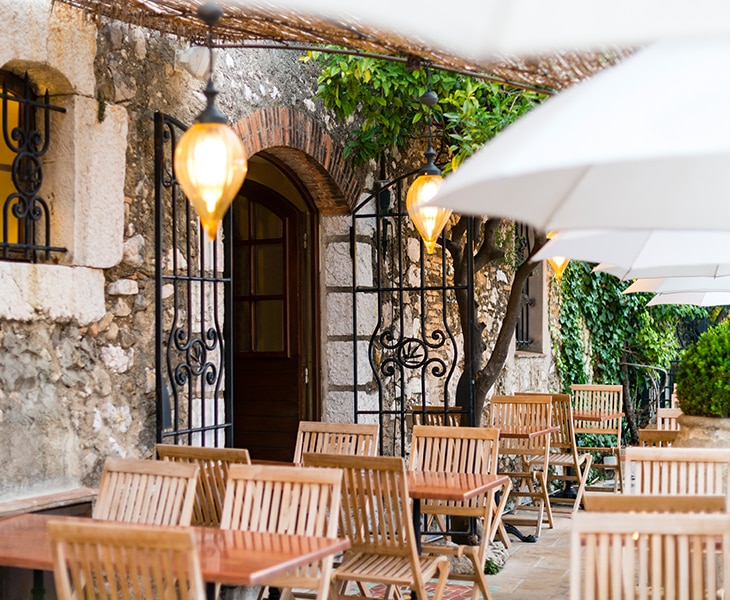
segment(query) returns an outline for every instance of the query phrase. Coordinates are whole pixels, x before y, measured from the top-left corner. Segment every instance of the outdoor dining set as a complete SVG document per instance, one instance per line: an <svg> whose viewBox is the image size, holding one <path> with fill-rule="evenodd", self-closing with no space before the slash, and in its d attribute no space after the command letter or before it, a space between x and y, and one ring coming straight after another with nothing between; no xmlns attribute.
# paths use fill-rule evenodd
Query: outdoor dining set
<svg viewBox="0 0 730 600"><path fill-rule="evenodd" d="M530 393L492 397L488 423L482 427L461 427L445 418L414 419L408 458L378 456L379 425L301 422L292 463L252 462L246 450L158 444L156 459L107 458L90 518L28 512L0 518L0 565L54 573L57 598L219 598L222 586L261 586L287 597L370 597L401 598L406 590L414 597L441 599L449 580L460 580L472 586L472 597L492 598L484 571L488 545L496 539L510 546L509 532L529 525L538 539L543 526L553 527L553 507L566 502L571 519L571 598L714 598L730 584L730 494L727 487L730 451L671 447L672 439L651 432L676 431L676 409L666 409L645 432L643 446L621 448L621 386L574 386L571 394ZM600 432L616 441L605 446L577 446L575 434ZM465 558L472 568L466 573L453 571L448 557Z"/></svg>

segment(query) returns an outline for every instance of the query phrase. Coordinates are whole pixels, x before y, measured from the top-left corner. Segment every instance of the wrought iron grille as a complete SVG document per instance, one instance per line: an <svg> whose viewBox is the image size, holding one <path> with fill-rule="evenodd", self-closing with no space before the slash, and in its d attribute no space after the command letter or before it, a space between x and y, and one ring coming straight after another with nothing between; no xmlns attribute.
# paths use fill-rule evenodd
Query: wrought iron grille
<svg viewBox="0 0 730 600"><path fill-rule="evenodd" d="M52 252L66 252L65 248L52 246L51 239L50 214L48 203L39 193L43 182L41 159L48 150L51 138L50 111L65 113L64 108L50 104L48 90L40 101L32 92L30 80L26 73L20 93L9 90L7 78L3 80L1 96L2 102L2 128L4 144L13 156L11 166L0 165L0 170L9 170L14 191L2 200L2 234L0 238L0 254L2 258L36 262L43 256L48 261ZM10 122L10 113L17 114L17 123L14 127ZM42 128L37 127L42 122Z"/></svg>
<svg viewBox="0 0 730 600"><path fill-rule="evenodd" d="M159 442L182 443L205 446L232 446L232 371L225 367L232 364L231 319L224 318L231 313L231 263L230 254L231 224L228 216L223 223L224 248L208 240L195 213L175 180L172 166L176 143L186 128L180 121L161 113L155 113L156 285L156 350L157 438Z"/></svg>
<svg viewBox="0 0 730 600"><path fill-rule="evenodd" d="M529 348L533 342L533 337L531 334L530 321L531 307L534 306L535 301L531 294L530 285L530 278L528 278L523 287L521 294L521 301L520 316L516 328L516 346L518 350L524 350ZM524 261L530 253L532 248L532 237L533 233L530 227L518 222L515 226L515 242L517 258L521 261Z"/></svg>
<svg viewBox="0 0 730 600"><path fill-rule="evenodd" d="M463 367L463 335L459 332L455 293L461 287L454 285L452 264L441 245L433 255L427 255L405 209L405 183L412 173L395 180L380 183L376 191L357 206L353 214L351 232L351 250L353 261L352 313L353 317L353 384L355 422L379 422L381 432L380 453L405 456L409 445L409 432L415 415L423 420L448 422L453 415L471 423L474 407L474 380L469 365ZM468 409L456 407L457 389L469 397ZM473 298L473 271L466 286L469 296Z"/></svg>

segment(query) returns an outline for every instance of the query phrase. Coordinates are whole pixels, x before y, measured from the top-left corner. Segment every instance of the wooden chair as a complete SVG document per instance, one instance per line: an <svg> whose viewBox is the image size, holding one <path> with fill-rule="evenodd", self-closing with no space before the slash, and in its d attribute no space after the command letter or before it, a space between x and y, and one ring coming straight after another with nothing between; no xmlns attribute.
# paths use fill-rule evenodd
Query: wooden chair
<svg viewBox="0 0 730 600"><path fill-rule="evenodd" d="M550 503L571 503L573 514L579 509L589 476L592 462L592 454L585 452L579 452L576 441L570 395L565 394L546 394L552 398L552 423L560 428L551 435L550 444L549 467L554 468L549 470L545 468L544 457L539 454L528 461L529 468L548 471L547 481L557 481L562 484L575 482L578 486L573 499L569 497L551 496ZM560 471L553 472L553 469L560 469Z"/></svg>
<svg viewBox="0 0 730 600"><path fill-rule="evenodd" d="M654 428L643 428L638 430L639 440L639 445L646 447L669 447L673 444L677 437L679 432L678 430L662 430Z"/></svg>
<svg viewBox="0 0 730 600"><path fill-rule="evenodd" d="M399 597L402 587L412 590L419 599L427 599L425 583L434 577L438 578L431 600L440 600L449 574L449 562L446 556L427 556L418 554L404 463L400 457L371 457L308 453L304 455L304 464L309 466L339 468L344 470L342 507L340 514L340 532L351 540L351 547L333 573L332 598L365 598L366 583L381 583L387 588L383 598ZM363 593L357 596L346 595L349 582L356 582Z"/></svg>
<svg viewBox="0 0 730 600"><path fill-rule="evenodd" d="M500 429L500 461L509 463L507 467L500 471L513 479L513 489L510 496L516 500L512 514L503 514L502 521L517 525L535 523L535 536L539 537L544 517L553 528L553 519L547 482L547 473L550 465L549 458L551 443L551 433L533 436L528 435L531 430L543 430L552 428L552 402L549 396L526 395L522 396L492 396L490 407L490 427ZM532 508L536 512L536 516L523 516L519 513L528 508L521 503L525 499L529 499ZM541 471L531 468L530 463L538 456L542 457L544 467Z"/></svg>
<svg viewBox="0 0 730 600"><path fill-rule="evenodd" d="M313 469L295 466L253 465L230 465L220 528L262 532L293 534L336 538L338 524L335 515L339 515L342 492L342 472L338 470ZM331 555L315 563L294 570L266 581L266 585L282 589L282 598L292 598L294 588L317 589L317 600L327 600L333 561Z"/></svg>
<svg viewBox="0 0 730 600"><path fill-rule="evenodd" d="M166 444L157 444L156 448L159 459L177 462L198 464L200 471L196 492L192 521L192 525L219 527L229 466L233 464L251 464L248 450L244 449L204 447Z"/></svg>
<svg viewBox="0 0 730 600"><path fill-rule="evenodd" d="M310 452L367 456L376 456L378 452L378 444L379 424L353 424L306 421L300 421L299 426L294 457L294 463L301 463L303 454Z"/></svg>
<svg viewBox="0 0 730 600"><path fill-rule="evenodd" d="M499 429L444 426L414 426L413 428L409 469L424 471L497 474L498 469ZM473 586L472 598L475 600L480 590L484 598L490 597L487 583L484 574L487 544L494 539L501 516L507 501L511 484L502 489L500 501L495 501L495 489L465 502L421 500L421 513L427 517L434 515L443 517L454 516L480 519L484 523L479 545L458 545L422 544L422 552L430 554L449 554L468 557L472 563L474 574L459 574L451 572L449 579L471 581ZM443 531L448 529L444 524Z"/></svg>
<svg viewBox="0 0 730 600"><path fill-rule="evenodd" d="M730 449L719 448L690 448L628 447L625 451L624 471L625 475L624 494L665 494L701 496L706 495L725 495L727 511L730 511L730 487L727 482L730 471Z"/></svg>
<svg viewBox="0 0 730 600"><path fill-rule="evenodd" d="M593 462L592 468L605 472L610 470L614 472L614 491L619 490L622 484L621 438L622 434L621 428L622 418L616 418L600 421L576 419L574 430L576 435L585 434L607 436L612 443L608 445L602 445L581 447L581 451L603 455L603 462ZM623 389L622 385L584 384L572 384L571 389L574 412L582 411L596 413L610 414L623 412ZM605 456L615 456L615 464L605 462ZM601 491L601 486L587 486L588 490Z"/></svg>
<svg viewBox="0 0 730 600"><path fill-rule="evenodd" d="M680 427L678 420L681 415L683 414L681 409L677 408L657 408L657 417L656 428L659 430L679 431Z"/></svg>
<svg viewBox="0 0 730 600"><path fill-rule="evenodd" d="M666 514L623 513L579 513L573 516L571 524L570 600L607 600L617 598L673 598L712 599L730 596L730 514L673 514L669 519Z"/></svg>
<svg viewBox="0 0 730 600"><path fill-rule="evenodd" d="M59 600L79 600L83 599L110 600L126 599L205 600L206 594L192 532L176 528L115 523L49 521L48 527L53 557L56 593Z"/></svg>
<svg viewBox="0 0 730 600"><path fill-rule="evenodd" d="M726 499L725 495L709 495L697 496L662 494L618 494L597 492L593 493L589 492L584 495L584 507L587 512L667 512L671 513L680 512L725 512Z"/></svg>
<svg viewBox="0 0 730 600"><path fill-rule="evenodd" d="M412 414L414 425L435 426L450 426L455 427L461 425L462 413L458 409L452 410L448 409L446 413L444 407L438 406L428 406L424 408L414 409Z"/></svg>
<svg viewBox="0 0 730 600"><path fill-rule="evenodd" d="M185 464L166 461L125 458L108 458L103 469L97 499L92 512L93 518L144 524L190 526L199 471L197 464Z"/></svg>

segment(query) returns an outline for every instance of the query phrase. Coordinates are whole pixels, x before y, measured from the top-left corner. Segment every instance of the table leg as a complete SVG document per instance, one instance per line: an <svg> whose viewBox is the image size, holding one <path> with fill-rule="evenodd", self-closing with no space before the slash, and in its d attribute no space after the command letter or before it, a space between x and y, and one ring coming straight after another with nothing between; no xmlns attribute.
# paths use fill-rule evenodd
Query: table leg
<svg viewBox="0 0 730 600"><path fill-rule="evenodd" d="M421 506L419 498L414 498L413 501L412 517L413 519L413 526L416 537L416 544L417 552L420 556L421 550L421 527L422 529L421 520Z"/></svg>
<svg viewBox="0 0 730 600"><path fill-rule="evenodd" d="M215 592L216 588L216 584L211 582L206 582L206 594L207 600L216 600L216 594Z"/></svg>

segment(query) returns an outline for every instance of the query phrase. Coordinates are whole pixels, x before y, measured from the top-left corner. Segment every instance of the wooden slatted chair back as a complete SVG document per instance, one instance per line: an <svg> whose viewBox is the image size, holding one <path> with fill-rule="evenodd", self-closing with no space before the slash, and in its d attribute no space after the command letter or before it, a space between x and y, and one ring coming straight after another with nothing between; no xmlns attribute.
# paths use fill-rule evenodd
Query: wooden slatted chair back
<svg viewBox="0 0 730 600"><path fill-rule="evenodd" d="M378 444L379 424L353 424L305 421L300 420L293 462L301 464L303 454L313 452L335 454L344 454L366 456L376 456L378 452Z"/></svg>
<svg viewBox="0 0 730 600"><path fill-rule="evenodd" d="M730 487L727 480L730 475L730 449L721 448L629 447L625 451L624 474L625 472L624 494L725 495L727 508L730 512Z"/></svg>
<svg viewBox="0 0 730 600"><path fill-rule="evenodd" d="M572 384L571 389L574 411L613 413L623 412L623 387L619 385L591 384ZM576 418L575 433L603 434L616 436L616 444L618 445L621 438L621 417L608 420L600 421L580 420Z"/></svg>
<svg viewBox="0 0 730 600"><path fill-rule="evenodd" d="M494 428L480 428L440 426L422 426L414 425L412 433L412 442L408 468L412 470L442 472L477 473L498 474L499 442L499 430ZM424 514L431 512L454 515L485 516L481 513L488 504L490 495L484 494L464 502L432 500L422 500L421 509Z"/></svg>
<svg viewBox="0 0 730 600"><path fill-rule="evenodd" d="M639 446L650 447L670 447L676 439L678 434L678 430L662 430L654 428L643 428L638 430L639 440Z"/></svg>
<svg viewBox="0 0 730 600"><path fill-rule="evenodd" d="M342 471L335 469L315 469L298 466L258 465L230 465L220 528L334 538L338 535L338 519L342 494ZM267 580L266 585L285 589L288 598L293 588L317 589L317 600L327 600L334 556L331 555L321 560Z"/></svg>
<svg viewBox="0 0 730 600"><path fill-rule="evenodd" d="M244 449L204 447L164 444L157 444L156 448L158 457L163 460L168 460L176 462L197 464L200 468L192 519L192 525L219 527L229 467L232 464L251 464L248 450Z"/></svg>
<svg viewBox="0 0 730 600"><path fill-rule="evenodd" d="M422 409L417 409L412 412L414 425L435 426L446 426L457 427L461 425L462 417L462 413L457 411L453 411L437 406L429 406Z"/></svg>
<svg viewBox="0 0 730 600"><path fill-rule="evenodd" d="M552 402L551 395L533 395L493 396L490 402L489 420L491 428L496 428L500 430L500 453L525 456L532 456L549 452L552 434L547 436L540 436L529 438L523 437L511 438L503 432L550 428L552 424Z"/></svg>
<svg viewBox="0 0 730 600"><path fill-rule="evenodd" d="M164 461L113 457L106 460L102 474L97 499L92 512L93 518L144 524L190 526L194 506L199 469L198 464L187 464Z"/></svg>
<svg viewBox="0 0 730 600"><path fill-rule="evenodd" d="M677 408L657 408L657 421L656 425L658 430L678 431L680 427L678 420L681 415L683 414L681 409Z"/></svg>
<svg viewBox="0 0 730 600"><path fill-rule="evenodd" d="M710 599L730 597L730 514L673 514L669 519L664 513L581 513L574 515L571 524L570 600L597 600L645 598L687 598Z"/></svg>
<svg viewBox="0 0 730 600"><path fill-rule="evenodd" d="M175 528L166 528L120 523L71 522L49 521L48 526L54 565L54 575L57 598L63 600L95 599L100 600L158 599L163 600L204 600L206 596L197 553L192 532Z"/></svg>
<svg viewBox="0 0 730 600"><path fill-rule="evenodd" d="M308 466L338 468L343 470L343 494L340 524L340 533L351 540L351 551L415 557L415 534L410 517L408 489L403 459L396 457L376 457L318 454L307 453L303 464Z"/></svg>

